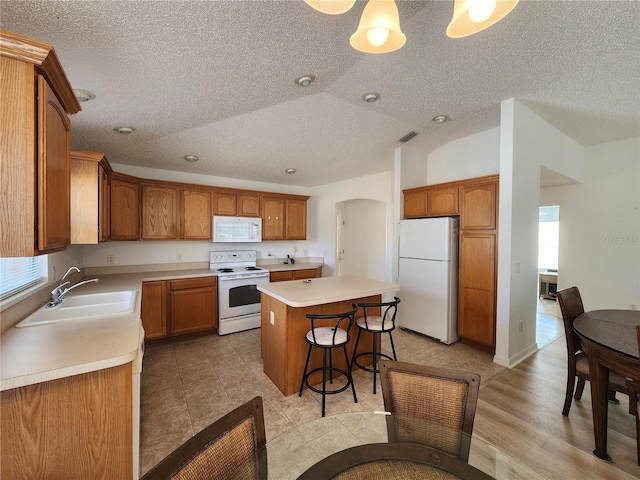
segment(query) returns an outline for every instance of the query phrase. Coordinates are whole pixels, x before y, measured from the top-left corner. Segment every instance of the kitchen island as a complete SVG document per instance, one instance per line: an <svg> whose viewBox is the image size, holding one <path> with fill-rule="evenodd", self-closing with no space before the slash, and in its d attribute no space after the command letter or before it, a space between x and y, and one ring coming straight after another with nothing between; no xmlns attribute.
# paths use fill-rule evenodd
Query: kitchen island
<svg viewBox="0 0 640 480"><path fill-rule="evenodd" d="M287 396L298 392L304 368L308 347L305 337L310 328L310 322L305 316L310 313L321 314L339 313L351 310L353 303L378 302L382 301L382 294L400 291L399 285L353 276L339 276L264 284L257 287L261 293L261 351L265 373L282 392ZM362 334L357 353L372 350L372 338L370 334ZM310 360L309 369L321 366L321 352L314 349ZM354 324L350 333L350 341L347 347L351 359L358 329ZM334 357L335 366L342 369L346 367L340 354ZM321 373L319 372L311 379L312 383L321 383ZM355 317L362 315L361 308Z"/></svg>

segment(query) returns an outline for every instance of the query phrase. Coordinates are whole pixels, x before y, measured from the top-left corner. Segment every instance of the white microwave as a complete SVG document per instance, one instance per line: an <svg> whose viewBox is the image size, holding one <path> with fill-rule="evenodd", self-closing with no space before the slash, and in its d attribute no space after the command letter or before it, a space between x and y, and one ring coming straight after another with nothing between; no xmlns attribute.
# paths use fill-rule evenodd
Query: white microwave
<svg viewBox="0 0 640 480"><path fill-rule="evenodd" d="M213 216L213 227L212 238L214 243L253 243L262 241L262 218L242 217L218 216Z"/></svg>

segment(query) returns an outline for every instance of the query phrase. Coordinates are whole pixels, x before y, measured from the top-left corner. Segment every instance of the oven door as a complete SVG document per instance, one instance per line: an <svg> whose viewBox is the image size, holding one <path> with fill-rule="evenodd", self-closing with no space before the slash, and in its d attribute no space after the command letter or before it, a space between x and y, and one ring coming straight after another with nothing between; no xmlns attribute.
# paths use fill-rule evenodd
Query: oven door
<svg viewBox="0 0 640 480"><path fill-rule="evenodd" d="M260 314L260 301L261 295L256 286L265 283L269 283L269 273L263 274L265 275L247 278L229 278L222 276L218 277L218 282L219 318L224 319L249 315Z"/></svg>

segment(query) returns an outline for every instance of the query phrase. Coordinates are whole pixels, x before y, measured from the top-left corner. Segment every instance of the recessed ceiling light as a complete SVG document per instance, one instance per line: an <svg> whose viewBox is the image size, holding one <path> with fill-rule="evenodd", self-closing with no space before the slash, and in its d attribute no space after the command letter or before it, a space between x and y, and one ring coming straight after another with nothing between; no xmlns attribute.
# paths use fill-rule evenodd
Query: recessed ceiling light
<svg viewBox="0 0 640 480"><path fill-rule="evenodd" d="M113 129L115 131L121 134L127 135L133 133L136 129L133 127L128 127L125 126L121 127L117 127Z"/></svg>
<svg viewBox="0 0 640 480"><path fill-rule="evenodd" d="M78 102L86 102L95 98L96 98L96 95L92 92L85 90L75 89L74 93Z"/></svg>
<svg viewBox="0 0 640 480"><path fill-rule="evenodd" d="M315 76L313 75L305 75L294 80L297 85L305 87L309 85L315 80Z"/></svg>
<svg viewBox="0 0 640 480"><path fill-rule="evenodd" d="M188 162L193 163L198 161L199 159L199 157L195 155L186 155L183 157L186 162Z"/></svg>
<svg viewBox="0 0 640 480"><path fill-rule="evenodd" d="M288 174L293 174L297 172L298 171L294 168L288 168L284 171Z"/></svg>
<svg viewBox="0 0 640 480"><path fill-rule="evenodd" d="M362 99L367 102L370 103L377 101L380 97L380 94L378 93L373 92L371 93L367 93L362 96Z"/></svg>
<svg viewBox="0 0 640 480"><path fill-rule="evenodd" d="M443 123L448 120L448 117L445 115L438 115L434 117L431 120L437 123Z"/></svg>

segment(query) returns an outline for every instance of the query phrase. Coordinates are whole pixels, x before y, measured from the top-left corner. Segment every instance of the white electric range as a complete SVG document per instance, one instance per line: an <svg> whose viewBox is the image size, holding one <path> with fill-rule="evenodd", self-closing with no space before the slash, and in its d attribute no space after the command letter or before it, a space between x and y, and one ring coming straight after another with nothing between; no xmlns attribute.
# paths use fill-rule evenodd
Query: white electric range
<svg viewBox="0 0 640 480"><path fill-rule="evenodd" d="M248 250L235 250L233 251L224 251L210 252L210 270L215 271L218 277L218 334L223 335L260 327L260 292L256 289L257 284L269 283L269 271L256 265L256 251Z"/></svg>

